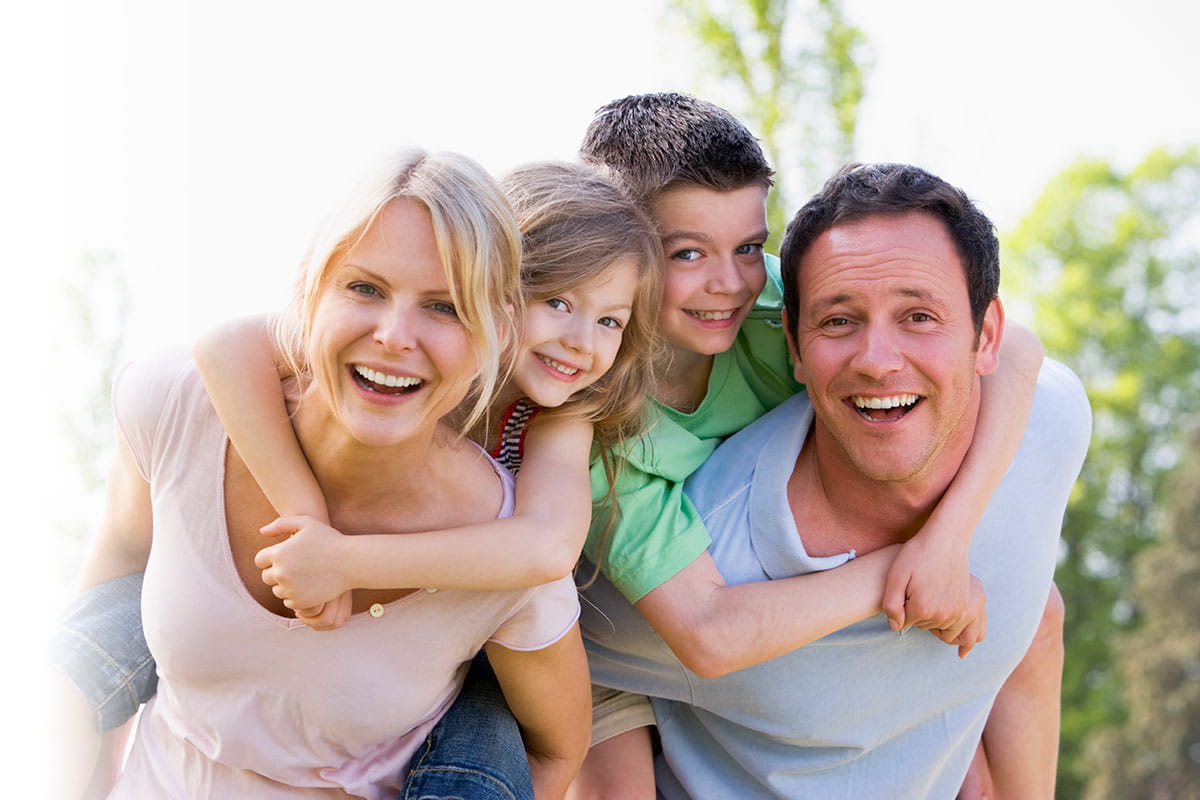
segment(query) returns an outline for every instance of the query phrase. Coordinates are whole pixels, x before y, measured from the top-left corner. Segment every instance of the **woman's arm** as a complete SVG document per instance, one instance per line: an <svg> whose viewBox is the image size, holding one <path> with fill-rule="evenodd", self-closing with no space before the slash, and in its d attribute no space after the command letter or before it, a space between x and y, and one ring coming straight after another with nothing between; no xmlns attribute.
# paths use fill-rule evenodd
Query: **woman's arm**
<svg viewBox="0 0 1200 800"><path fill-rule="evenodd" d="M272 505L281 514L305 515L328 523L328 512L323 495L292 428L281 387L281 380L290 377L270 331L272 318L260 316L238 320L218 328L199 339L193 349L193 355L206 389L233 446Z"/></svg>
<svg viewBox="0 0 1200 800"><path fill-rule="evenodd" d="M577 623L568 634L549 647L533 651L514 651L492 642L484 647L511 710L518 723L529 759L535 799L561 798L581 765L588 747L591 731L591 699L589 671Z"/></svg>
<svg viewBox="0 0 1200 800"><path fill-rule="evenodd" d="M152 516L149 484L139 473L132 455L123 437L117 433L118 450L108 476L105 513L98 533L87 553L77 582L81 591L108 580L144 570L149 556L152 533ZM95 710L81 691L67 679L55 677L50 683L51 701L54 717L49 734L54 751L62 756L63 769L55 771L50 789L52 797L82 797L90 787L91 796L105 796L115 778L116 770L99 762L104 753Z"/></svg>
<svg viewBox="0 0 1200 800"><path fill-rule="evenodd" d="M1012 322L1005 327L998 369L984 378L980 412L974 439L955 479L921 531L905 544L890 570L882 606L894 629L910 626L940 630L953 634L968 622L964 614L968 597L968 552L972 534L1015 455L1023 435L1043 357L1042 344L1031 331Z"/></svg>
<svg viewBox="0 0 1200 800"><path fill-rule="evenodd" d="M450 529L403 534L341 535L329 527L294 518L283 518L262 529L268 535L291 533L290 538L259 552L255 560L267 582L278 587L289 608L315 605L352 588L375 589L414 587L480 590L527 588L567 576L577 562L590 519L591 500L588 468L592 431L588 422L548 420L532 423L526 438L524 459L517 483L513 516Z"/></svg>

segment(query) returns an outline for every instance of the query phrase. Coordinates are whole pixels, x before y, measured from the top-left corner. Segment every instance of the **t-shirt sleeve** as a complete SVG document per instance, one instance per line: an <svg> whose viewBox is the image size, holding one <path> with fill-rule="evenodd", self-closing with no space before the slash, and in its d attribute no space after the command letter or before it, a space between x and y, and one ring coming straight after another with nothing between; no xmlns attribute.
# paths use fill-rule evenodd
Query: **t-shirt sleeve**
<svg viewBox="0 0 1200 800"><path fill-rule="evenodd" d="M571 628L579 616L580 607L573 576L567 576L558 580L528 590L525 601L497 630L488 640L511 650L520 651L533 651L543 649L560 640Z"/></svg>
<svg viewBox="0 0 1200 800"><path fill-rule="evenodd" d="M184 378L194 370L190 356L180 351L128 363L119 369L113 381L112 402L118 433L130 449L141 476L149 482L162 447L164 438L161 434L170 398Z"/></svg>
<svg viewBox="0 0 1200 800"><path fill-rule="evenodd" d="M617 524L606 534L603 514L598 514L584 549L585 555L597 564L630 603L635 603L650 591L678 573L706 550L711 540L699 513L683 490L683 483L644 471L630 462L616 480L620 514ZM602 499L608 489L602 467L594 465L592 471L594 501Z"/></svg>

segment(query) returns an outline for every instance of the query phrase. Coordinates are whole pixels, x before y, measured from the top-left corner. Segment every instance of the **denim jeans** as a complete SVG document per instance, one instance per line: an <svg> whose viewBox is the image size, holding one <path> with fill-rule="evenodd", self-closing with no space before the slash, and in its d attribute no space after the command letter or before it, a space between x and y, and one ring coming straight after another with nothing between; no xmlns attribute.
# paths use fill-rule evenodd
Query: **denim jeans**
<svg viewBox="0 0 1200 800"><path fill-rule="evenodd" d="M140 706L154 695L157 685L156 665L150 653L142 631L140 603L143 575L139 573L110 580L94 587L77 597L65 611L50 639L48 657L81 691L96 711L98 730L104 731L120 726L134 715Z"/></svg>
<svg viewBox="0 0 1200 800"><path fill-rule="evenodd" d="M416 753L410 765L410 774L399 800L533 800L533 792L526 754L517 724L508 708L486 656L481 652L472 663L462 692Z"/></svg>

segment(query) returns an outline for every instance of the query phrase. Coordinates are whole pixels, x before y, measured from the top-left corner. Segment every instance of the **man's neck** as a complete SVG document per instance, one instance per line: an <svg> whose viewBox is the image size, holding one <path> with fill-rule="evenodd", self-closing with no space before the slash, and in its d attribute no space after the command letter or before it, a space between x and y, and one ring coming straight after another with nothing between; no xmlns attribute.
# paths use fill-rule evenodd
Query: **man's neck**
<svg viewBox="0 0 1200 800"><path fill-rule="evenodd" d="M877 481L867 477L830 451L832 447L810 429L788 483L788 499L807 553L814 556L834 555L852 550L862 554L893 544L905 542L921 529L950 484L962 459L944 459L938 471L907 481Z"/></svg>

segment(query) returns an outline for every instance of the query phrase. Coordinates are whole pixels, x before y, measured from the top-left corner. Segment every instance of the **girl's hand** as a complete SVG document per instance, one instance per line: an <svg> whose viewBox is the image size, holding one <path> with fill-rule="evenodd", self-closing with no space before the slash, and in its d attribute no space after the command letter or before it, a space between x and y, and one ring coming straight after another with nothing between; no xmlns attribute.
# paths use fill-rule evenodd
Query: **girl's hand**
<svg viewBox="0 0 1200 800"><path fill-rule="evenodd" d="M348 590L334 600L325 603L319 607L296 610L296 618L313 629L322 631L335 629L341 626L350 616L352 609L352 591Z"/></svg>
<svg viewBox="0 0 1200 800"><path fill-rule="evenodd" d="M348 595L351 588L339 568L344 561L341 546L345 537L326 524L308 516L284 516L260 529L264 536L287 538L259 551L255 558L255 565L262 570L262 579L289 609L304 611L303 621L316 627L337 627L345 617L336 606L349 605ZM327 617L324 607L327 603L335 606Z"/></svg>
<svg viewBox="0 0 1200 800"><path fill-rule="evenodd" d="M924 531L903 545L888 572L882 606L893 629L916 627L928 630L961 628L971 600L967 543L954 540L932 541Z"/></svg>

